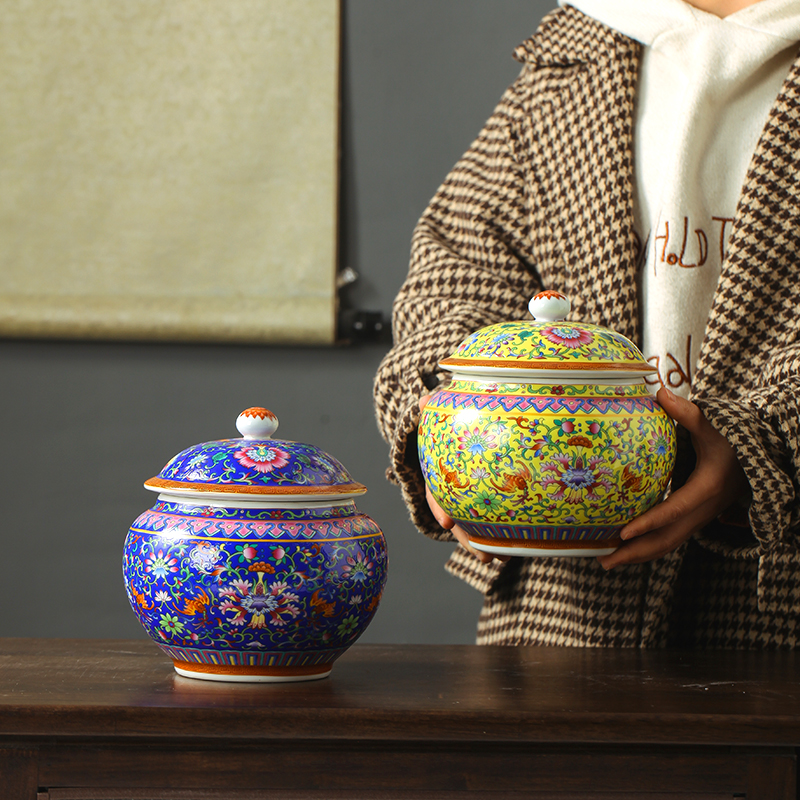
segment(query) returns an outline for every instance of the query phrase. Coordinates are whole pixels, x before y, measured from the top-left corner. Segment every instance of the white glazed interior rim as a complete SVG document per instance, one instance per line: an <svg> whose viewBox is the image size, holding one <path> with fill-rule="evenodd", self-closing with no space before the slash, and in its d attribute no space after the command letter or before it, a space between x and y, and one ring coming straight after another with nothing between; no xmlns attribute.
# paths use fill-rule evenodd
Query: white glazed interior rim
<svg viewBox="0 0 800 800"><path fill-rule="evenodd" d="M171 489L167 491L145 485L149 491L158 492L158 500L192 506L213 506L227 508L240 508L244 507L257 509L285 508L290 505L306 508L324 508L350 502L354 504L354 498L365 493L366 489L358 493L338 494L334 493L328 494L304 495L292 494L267 496L261 495L249 495L230 493L200 492L189 490Z"/></svg>
<svg viewBox="0 0 800 800"><path fill-rule="evenodd" d="M453 379L491 383L501 382L505 383L567 385L592 383L617 386L641 384L646 376L655 372L639 372L604 370L557 370L471 366L460 365L456 368L439 364L452 373Z"/></svg>
<svg viewBox="0 0 800 800"><path fill-rule="evenodd" d="M558 549L554 548L542 549L537 549L533 539L530 547L494 545L488 545L470 540L470 544L476 549L490 554L507 556L544 558L549 557L592 557L609 555L617 550L619 546L614 546L602 548L572 548Z"/></svg>

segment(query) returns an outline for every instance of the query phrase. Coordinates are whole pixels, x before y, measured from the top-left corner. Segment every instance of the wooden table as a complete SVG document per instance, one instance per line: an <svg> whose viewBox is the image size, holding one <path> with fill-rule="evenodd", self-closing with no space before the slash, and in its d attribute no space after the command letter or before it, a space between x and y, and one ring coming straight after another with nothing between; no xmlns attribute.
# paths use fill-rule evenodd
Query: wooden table
<svg viewBox="0 0 800 800"><path fill-rule="evenodd" d="M337 662L329 679L304 683L264 685L223 684L180 678L157 648L147 641L0 639L0 800L55 800L245 800L442 798L446 800L612 798L796 798L796 748L800 743L800 663L793 653L700 653L452 646L355 646Z"/></svg>

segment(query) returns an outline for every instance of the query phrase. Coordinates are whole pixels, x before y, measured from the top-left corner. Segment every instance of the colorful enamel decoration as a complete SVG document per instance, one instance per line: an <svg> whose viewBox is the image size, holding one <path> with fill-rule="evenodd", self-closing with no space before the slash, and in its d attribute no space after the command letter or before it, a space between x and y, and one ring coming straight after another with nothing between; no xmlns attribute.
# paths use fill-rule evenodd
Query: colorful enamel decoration
<svg viewBox="0 0 800 800"><path fill-rule="evenodd" d="M133 609L148 634L172 660L179 675L210 680L274 682L320 679L329 675L333 662L361 635L375 614L386 579L387 560L385 536L374 522L356 509L354 498L366 491L337 460L315 446L272 438L279 421L266 409L250 408L236 420L242 438L207 442L191 447L174 457L145 487L158 493L157 503L133 522L125 543L123 569L126 590Z"/></svg>
<svg viewBox="0 0 800 800"><path fill-rule="evenodd" d="M511 321L486 327L469 336L441 366L454 373L450 383L431 397L421 414L418 439L419 456L425 480L438 503L468 534L474 548L498 555L535 556L594 556L612 553L620 543L620 528L664 498L675 461L675 426L648 390L644 377L655 371L631 341L613 331L588 323L565 321L571 306L562 293L548 290L533 297L529 306L535 321Z"/></svg>

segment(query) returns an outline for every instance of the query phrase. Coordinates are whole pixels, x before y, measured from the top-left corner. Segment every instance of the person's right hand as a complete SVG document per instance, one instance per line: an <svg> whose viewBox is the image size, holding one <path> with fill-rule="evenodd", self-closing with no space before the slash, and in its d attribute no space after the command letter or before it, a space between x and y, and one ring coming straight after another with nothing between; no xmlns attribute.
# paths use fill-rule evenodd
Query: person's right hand
<svg viewBox="0 0 800 800"><path fill-rule="evenodd" d="M475 549L470 542L467 532L457 525L453 519L444 511L432 495L430 489L426 484L426 499L434 517L442 528L450 532L462 546L482 563L487 564L496 558L499 562L505 562L509 560L509 556L496 555ZM431 395L425 395L419 399L420 412L424 408Z"/></svg>

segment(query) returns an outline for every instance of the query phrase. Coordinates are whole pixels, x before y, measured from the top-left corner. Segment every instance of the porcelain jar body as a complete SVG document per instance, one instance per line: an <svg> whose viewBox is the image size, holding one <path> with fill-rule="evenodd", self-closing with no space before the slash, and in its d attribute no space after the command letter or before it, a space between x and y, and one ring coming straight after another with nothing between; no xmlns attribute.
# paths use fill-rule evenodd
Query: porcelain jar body
<svg viewBox="0 0 800 800"><path fill-rule="evenodd" d="M374 521L358 511L351 496L349 478L342 470L346 485L319 486L320 471L338 471L341 464L304 446L266 439L254 442L234 440L207 443L179 454L147 487L161 492L155 505L135 520L125 540L122 571L131 606L150 637L173 662L177 672L188 677L232 681L276 681L324 678L335 660L363 633L375 614L387 577L386 537ZM293 495L274 473L277 467L262 473L266 480L238 485L204 483L205 489L171 486L182 465L208 455L208 472L231 473L232 467L220 453L254 461L261 452L263 468L277 451L286 475L295 469L293 485L308 478L307 492ZM320 459L332 463L332 469L319 467ZM299 456L300 468L292 464Z"/></svg>
<svg viewBox="0 0 800 800"><path fill-rule="evenodd" d="M644 378L654 370L628 339L597 325L564 321L555 313L542 320L500 323L475 332L441 366L454 373L450 384L431 395L421 414L418 433L419 459L425 481L437 502L468 534L474 548L501 555L595 556L611 553L620 545L619 532L624 525L660 501L668 487L675 459L676 444L674 425L651 393ZM558 292L546 292L531 301L547 311L567 314L570 302Z"/></svg>
<svg viewBox="0 0 800 800"><path fill-rule="evenodd" d="M634 385L497 383L455 378L448 387L435 393L424 408L420 424L420 463L427 483L438 503L468 534L477 548L506 555L598 555L612 552L619 545L619 529L659 501L666 490L674 461L674 427L643 382Z"/></svg>

